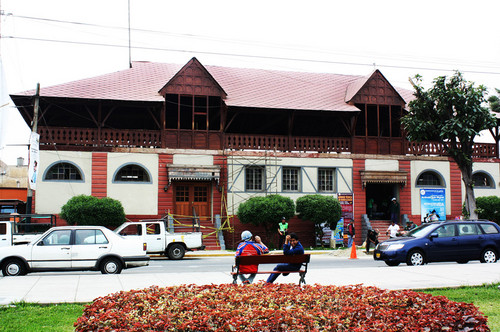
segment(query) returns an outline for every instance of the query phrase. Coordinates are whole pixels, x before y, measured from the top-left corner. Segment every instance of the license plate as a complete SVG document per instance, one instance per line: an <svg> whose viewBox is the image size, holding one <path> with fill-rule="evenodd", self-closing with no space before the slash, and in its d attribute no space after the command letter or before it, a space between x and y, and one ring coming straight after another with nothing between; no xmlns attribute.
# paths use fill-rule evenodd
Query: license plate
<svg viewBox="0 0 500 332"><path fill-rule="evenodd" d="M379 258L380 258L380 253L376 253L376 257Z"/></svg>

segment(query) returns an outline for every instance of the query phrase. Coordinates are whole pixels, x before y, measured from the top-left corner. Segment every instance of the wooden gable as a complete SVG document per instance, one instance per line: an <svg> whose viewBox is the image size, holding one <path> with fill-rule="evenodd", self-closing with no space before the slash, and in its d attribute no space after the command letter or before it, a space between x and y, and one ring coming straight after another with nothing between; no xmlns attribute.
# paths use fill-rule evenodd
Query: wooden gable
<svg viewBox="0 0 500 332"><path fill-rule="evenodd" d="M158 93L163 96L167 94L193 95L204 96L218 96L224 99L227 95L222 88L213 77L197 59L193 57L190 61L176 73Z"/></svg>
<svg viewBox="0 0 500 332"><path fill-rule="evenodd" d="M353 96L348 102L352 103L367 104L392 105L399 105L403 107L405 106L405 101L400 95L382 74L379 70L376 70L366 81L358 91Z"/></svg>

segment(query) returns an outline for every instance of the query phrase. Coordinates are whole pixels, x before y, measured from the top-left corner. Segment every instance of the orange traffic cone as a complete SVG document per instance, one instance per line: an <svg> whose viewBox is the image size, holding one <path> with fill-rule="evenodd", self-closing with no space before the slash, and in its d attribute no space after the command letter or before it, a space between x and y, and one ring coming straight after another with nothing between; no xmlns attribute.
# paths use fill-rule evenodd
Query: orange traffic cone
<svg viewBox="0 0 500 332"><path fill-rule="evenodd" d="M350 259L357 259L357 255L356 248L355 244L353 243L351 248L351 252L349 260Z"/></svg>

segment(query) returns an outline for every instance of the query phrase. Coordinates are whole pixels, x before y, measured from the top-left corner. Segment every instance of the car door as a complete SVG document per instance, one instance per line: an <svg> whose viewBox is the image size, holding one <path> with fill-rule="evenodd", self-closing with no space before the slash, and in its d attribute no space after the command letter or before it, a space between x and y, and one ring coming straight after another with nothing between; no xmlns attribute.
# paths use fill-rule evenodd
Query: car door
<svg viewBox="0 0 500 332"><path fill-rule="evenodd" d="M481 243L484 239L484 235L482 233L479 229L478 225L471 223L457 225L459 238L459 250L461 259L468 260L479 259L482 250Z"/></svg>
<svg viewBox="0 0 500 332"><path fill-rule="evenodd" d="M32 246L31 261L30 265L32 268L47 269L63 269L71 267L71 230L62 230L58 229L51 232L41 239L34 245Z"/></svg>
<svg viewBox="0 0 500 332"><path fill-rule="evenodd" d="M11 244L11 234L8 234L8 228L6 222L0 222L0 247L5 246L10 246Z"/></svg>
<svg viewBox="0 0 500 332"><path fill-rule="evenodd" d="M75 239L71 254L72 264L72 268L79 269L84 269L94 267L99 257L107 253L111 250L111 245L102 231L98 229L77 229L75 232Z"/></svg>
<svg viewBox="0 0 500 332"><path fill-rule="evenodd" d="M165 242L164 238L161 232L160 223L145 223L146 230L144 239L147 244L147 252L161 252L164 250Z"/></svg>
<svg viewBox="0 0 500 332"><path fill-rule="evenodd" d="M427 251L427 257L429 261L447 261L456 260L454 258L457 254L459 241L456 235L456 229L454 224L448 224L440 226L434 231L430 234L437 234L437 237L431 237L429 243Z"/></svg>

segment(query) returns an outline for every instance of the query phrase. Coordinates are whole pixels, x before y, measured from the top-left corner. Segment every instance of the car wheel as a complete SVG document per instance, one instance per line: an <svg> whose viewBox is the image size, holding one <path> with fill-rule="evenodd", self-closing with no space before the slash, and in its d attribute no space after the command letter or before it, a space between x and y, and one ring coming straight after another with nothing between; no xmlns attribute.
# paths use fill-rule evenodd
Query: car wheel
<svg viewBox="0 0 500 332"><path fill-rule="evenodd" d="M413 250L408 254L407 261L407 265L412 266L417 266L422 265L425 263L425 259L423 254L421 251L417 250Z"/></svg>
<svg viewBox="0 0 500 332"><path fill-rule="evenodd" d="M185 254L185 248L180 244L173 244L168 248L168 252L167 255L170 259L174 260L178 260L183 258Z"/></svg>
<svg viewBox="0 0 500 332"><path fill-rule="evenodd" d="M8 259L4 264L2 268L2 272L4 276L16 276L25 275L27 272L25 264L20 260L18 259Z"/></svg>
<svg viewBox="0 0 500 332"><path fill-rule="evenodd" d="M384 262L389 266L397 266L401 263L400 262L386 261Z"/></svg>
<svg viewBox="0 0 500 332"><path fill-rule="evenodd" d="M107 258L102 261L100 270L102 274L120 274L123 267L122 266L121 262L116 258Z"/></svg>
<svg viewBox="0 0 500 332"><path fill-rule="evenodd" d="M480 260L483 263L494 263L497 261L498 257L496 251L490 248L487 248L482 252Z"/></svg>
<svg viewBox="0 0 500 332"><path fill-rule="evenodd" d="M457 263L460 264L466 264L470 261L466 260L457 260Z"/></svg>

